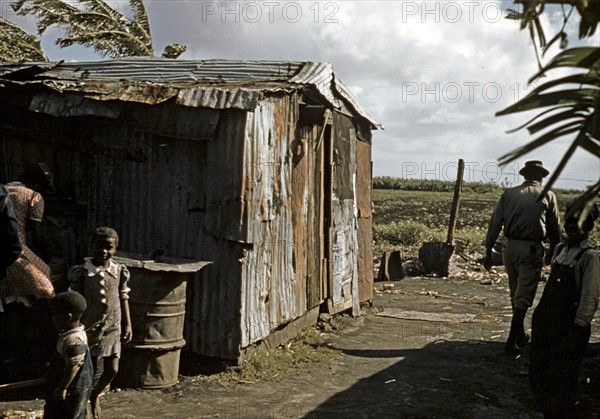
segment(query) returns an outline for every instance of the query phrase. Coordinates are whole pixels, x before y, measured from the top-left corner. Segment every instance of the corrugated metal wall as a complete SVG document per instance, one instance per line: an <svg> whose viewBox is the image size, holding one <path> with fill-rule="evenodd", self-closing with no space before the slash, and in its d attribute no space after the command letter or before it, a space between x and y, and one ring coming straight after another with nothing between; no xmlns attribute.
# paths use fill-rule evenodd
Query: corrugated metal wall
<svg viewBox="0 0 600 419"><path fill-rule="evenodd" d="M297 225L294 210L304 211L309 208L296 208L294 196L293 153L298 115L297 96L270 97L262 101L254 112L248 114L244 160L244 199L247 219L253 221L248 223L248 239L251 244L246 253L243 263L242 286L242 347L246 346L268 336L272 330L306 313L306 279L302 271L298 277L294 255L305 251L305 243L295 243L295 237L304 236L304 223Z"/></svg>
<svg viewBox="0 0 600 419"><path fill-rule="evenodd" d="M324 203L330 198L322 192L327 174L325 138L321 141L322 125L314 123L299 123L298 94L277 94L263 99L254 112L235 110L187 109L181 114L170 104L154 106L150 118L147 105L119 104L119 118L78 117L56 118L12 108L14 120L3 114L3 126L13 126L14 130L4 130L2 137L2 169L8 181L30 161L46 161L54 171L60 196L69 200L62 220L64 229L77 238L71 254L79 257L86 254L85 232L93 226L110 225L120 233L122 251L145 253L161 248L167 255L213 261L189 285L185 335L189 348L200 354L236 360L240 349L265 337L274 329L302 315L328 297L336 303L358 305L358 277L369 279L368 246L362 247L361 242L370 240L370 212L364 182L356 182L356 174L366 174L365 164L370 163L370 147L356 140L352 120L334 112L333 164L331 205ZM328 288L321 261L326 255L326 219L330 219L333 227L332 288ZM182 119L173 133L187 139L162 136L170 132L164 126ZM322 212L331 206L331 218Z"/></svg>
<svg viewBox="0 0 600 419"><path fill-rule="evenodd" d="M145 253L156 248L163 248L168 255L211 261L188 287L185 337L191 350L205 355L229 359L237 359L240 345L240 309L241 263L246 235L247 223L242 217L241 183L246 112L230 110L221 112L214 137L211 141L191 141L141 133L131 129L128 119L121 128L109 123L104 129L96 131L96 141L107 147L116 144L134 149L142 147L145 162L117 162L98 156L94 159L95 183L100 185L95 213L91 217L97 224L103 222L118 226L124 237L122 249ZM196 115L189 115L198 121L212 118L214 110L197 108ZM108 201L103 189L112 192L112 202ZM113 213L120 206L127 208L127 212Z"/></svg>
<svg viewBox="0 0 600 419"><path fill-rule="evenodd" d="M240 335L240 259L243 253L246 223L241 217L242 212L240 194L242 171L239 167L244 147L245 111L224 111L213 141L191 141L141 133L131 128L130 118L120 124L110 123L97 128L94 133L94 142L103 147L119 147L143 150L143 161L130 161L104 156L94 156L91 171L91 183L97 186L91 191L89 219L92 225L106 224L115 227L122 235L121 250L146 254L154 249L163 249L167 255L212 261L188 286L190 299L187 307L185 336L189 348L204 355L233 359L238 356ZM199 108L196 118L207 118Z"/></svg>

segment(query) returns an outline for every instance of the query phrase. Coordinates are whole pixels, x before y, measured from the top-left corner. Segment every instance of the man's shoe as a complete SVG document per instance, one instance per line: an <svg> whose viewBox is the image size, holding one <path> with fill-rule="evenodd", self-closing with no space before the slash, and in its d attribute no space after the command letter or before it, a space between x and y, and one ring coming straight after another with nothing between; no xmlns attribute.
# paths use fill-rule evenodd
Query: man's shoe
<svg viewBox="0 0 600 419"><path fill-rule="evenodd" d="M504 350L507 355L515 356L518 355L522 354L523 350L523 348L517 344L516 340L514 339L510 339L506 342Z"/></svg>
<svg viewBox="0 0 600 419"><path fill-rule="evenodd" d="M528 334L523 334L520 338L516 340L516 344L521 348L523 348L529 343L530 339L530 335Z"/></svg>

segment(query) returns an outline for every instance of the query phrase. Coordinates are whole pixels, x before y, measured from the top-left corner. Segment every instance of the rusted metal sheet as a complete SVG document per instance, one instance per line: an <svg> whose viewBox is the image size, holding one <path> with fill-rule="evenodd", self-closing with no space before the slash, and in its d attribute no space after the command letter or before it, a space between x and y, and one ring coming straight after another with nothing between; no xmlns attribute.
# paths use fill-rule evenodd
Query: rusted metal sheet
<svg viewBox="0 0 600 419"><path fill-rule="evenodd" d="M225 88L205 86L200 88L192 87L180 90L177 96L177 103L184 106L199 107L207 107L215 109L225 109L232 108L248 110L255 108L261 95L260 91L246 88Z"/></svg>
<svg viewBox="0 0 600 419"><path fill-rule="evenodd" d="M347 101L353 110L355 112L361 115L365 115L366 119L372 124L371 128L376 129L383 129L383 125L366 116L368 115L342 80L340 77L335 76L334 85L335 90L341 97Z"/></svg>
<svg viewBox="0 0 600 419"><path fill-rule="evenodd" d="M356 195L357 217L361 219L371 219L372 215L372 177L371 168L372 164L371 159L371 148L370 144L358 140L352 135L356 144Z"/></svg>
<svg viewBox="0 0 600 419"><path fill-rule="evenodd" d="M93 115L102 117L115 118L119 117L121 110L121 103L107 103L95 101L84 97L80 94L75 93L59 94L47 92L40 92L34 96L28 109L35 112L43 112L58 117Z"/></svg>
<svg viewBox="0 0 600 419"><path fill-rule="evenodd" d="M293 191L292 196L294 200L293 214L294 218L294 250L296 274L300 281L304 278L306 283L307 303L308 309L316 307L323 302L323 296L321 292L321 273L321 260L323 256L324 241L323 228L323 211L321 206L322 186L322 177L321 164L323 156L323 147L317 147L321 126L314 124L313 125L303 126L298 129L296 142L293 146Z"/></svg>
<svg viewBox="0 0 600 419"><path fill-rule="evenodd" d="M358 260L358 266L359 298L361 302L372 300L373 296L373 249L372 214L371 210L372 200L371 153L371 148L369 143L357 140L356 145L356 196L357 216L358 234L357 236L359 249Z"/></svg>
<svg viewBox="0 0 600 419"><path fill-rule="evenodd" d="M306 284L304 278L298 278L294 263L295 237L293 185L293 171L292 148L295 143L297 112L297 96L287 96L262 101L254 112L248 114L244 171L244 193L248 220L256 220L248 225L248 240L252 243L245 255L243 262L242 287L242 347L266 337L274 329L306 313Z"/></svg>
<svg viewBox="0 0 600 419"><path fill-rule="evenodd" d="M216 237L246 244L250 243L247 230L249 222L245 208L247 204L244 193L244 173L245 169L244 154L246 146L247 112L235 110L229 110L221 112L219 125L215 140L207 143L204 169L206 174L205 184L206 192L206 218L203 226L206 232ZM250 223L257 222L253 218Z"/></svg>
<svg viewBox="0 0 600 419"><path fill-rule="evenodd" d="M134 107L128 117L131 121L132 127L136 131L155 134L167 137L190 140L194 141L203 140L210 141L214 139L216 127L218 123L221 112L215 109L200 108L193 108L181 106L171 103L166 103L161 106L146 107Z"/></svg>
<svg viewBox="0 0 600 419"><path fill-rule="evenodd" d="M359 245L358 264L358 279L359 301L362 302L371 301L373 298L374 267L373 266L373 249L372 220L370 219L359 218L357 221L358 227L358 241Z"/></svg>
<svg viewBox="0 0 600 419"><path fill-rule="evenodd" d="M332 204L333 238L332 249L332 278L333 282L332 297L333 306L352 307L354 315L358 315L359 308L358 293L358 268L357 264L358 256L358 244L356 219L354 215L354 204L352 200L339 200L334 197Z"/></svg>
<svg viewBox="0 0 600 419"><path fill-rule="evenodd" d="M31 63L29 68L23 64L0 64L0 77L9 79L20 73L18 80L42 80L48 87L62 91L68 90L84 92L98 100L116 100L131 101L149 104L158 104L176 96L179 103L188 106L219 106L218 109L235 108L246 109L257 103L256 88L267 89L276 89L294 85L313 86L335 109L341 109L344 102L375 128L382 127L361 108L356 99L339 78L328 63L305 62L212 60L196 61L137 57L118 60L85 62Z"/></svg>
<svg viewBox="0 0 600 419"><path fill-rule="evenodd" d="M335 112L333 116L334 126L333 151L333 194L331 207L332 233L332 302L334 306L346 307L351 306L355 315L359 313L358 288L358 246L356 212L355 179L356 169L356 143L349 137L352 127L351 120Z"/></svg>

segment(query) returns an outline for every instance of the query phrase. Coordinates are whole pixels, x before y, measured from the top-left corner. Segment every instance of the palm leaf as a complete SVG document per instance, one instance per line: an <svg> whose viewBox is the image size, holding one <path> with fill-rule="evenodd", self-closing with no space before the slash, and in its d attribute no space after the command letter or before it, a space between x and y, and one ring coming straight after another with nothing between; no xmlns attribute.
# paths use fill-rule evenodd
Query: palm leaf
<svg viewBox="0 0 600 419"><path fill-rule="evenodd" d="M556 168L552 173L543 190L540 195L543 196L549 191L554 183L558 178L564 169L566 165L577 149L579 147L581 140L585 138L585 134L581 131L572 143L567 150Z"/></svg>
<svg viewBox="0 0 600 419"><path fill-rule="evenodd" d="M551 61L532 77L529 79L529 83L531 83L542 76L550 70L562 67L579 68L586 68L590 70L597 66L597 64L600 59L600 49L593 47L581 47L579 48L571 48L558 53Z"/></svg>
<svg viewBox="0 0 600 419"><path fill-rule="evenodd" d="M569 48L560 52L529 79L530 84L556 69L580 70L580 72L546 82L529 93L526 97L495 114L499 116L520 112L538 110L538 114L511 132L525 128L533 135L539 135L535 139L500 157L499 162L504 165L519 158L556 139L576 134L574 139L562 157L557 167L546 184L542 195L547 192L558 178L576 150L580 148L600 158L600 145L598 140L600 104L600 48L596 47ZM575 7L580 16L580 37L588 37L594 33L600 21L600 0L515 0L515 4L521 4L524 8L522 14L510 8L507 17L520 20L522 30L527 28L536 52L536 58L540 63L535 36L544 54L560 39L561 49L567 46L565 29L567 22L573 11L574 7L566 14L563 7L563 26L547 43L539 19L546 3L569 4ZM593 202L600 195L600 180L579 199L586 215ZM581 222L585 216L582 214Z"/></svg>
<svg viewBox="0 0 600 419"><path fill-rule="evenodd" d="M600 157L600 145L596 144L597 143L592 140L591 136L588 136L587 140L582 142L580 146L585 150L589 152L597 157Z"/></svg>
<svg viewBox="0 0 600 419"><path fill-rule="evenodd" d="M42 61L47 61L47 57L42 49L39 39L25 31L16 25L0 17L0 38L3 42L0 42L0 61L7 62Z"/></svg>
<svg viewBox="0 0 600 419"><path fill-rule="evenodd" d="M572 119L575 119L579 124L583 125L587 115L578 110L572 108L567 111L554 114L545 119L534 124L531 124L528 128L529 133L533 135L534 134L545 129L554 124L555 124Z"/></svg>
<svg viewBox="0 0 600 419"><path fill-rule="evenodd" d="M593 206L598 203L598 198L600 195L600 180L594 184L585 191L582 195L577 198L570 209L566 215L567 218L581 211L579 216L578 223L579 227L582 228L584 222Z"/></svg>
<svg viewBox="0 0 600 419"><path fill-rule="evenodd" d="M514 113L528 111L553 106L568 105L589 106L593 104L600 90L593 88L589 89L576 89L564 90L530 96L524 98L518 102L501 111L497 112L496 116L508 115Z"/></svg>
<svg viewBox="0 0 600 419"><path fill-rule="evenodd" d="M506 133L513 133L521 129L522 129L536 121L545 115L549 113L554 112L560 109L573 109L573 106L569 105L560 105L554 107L550 109L548 109L535 116L523 124L515 128L506 131ZM496 116L499 116L499 113L496 113Z"/></svg>
<svg viewBox="0 0 600 419"><path fill-rule="evenodd" d="M68 4L65 0L18 0L13 5L14 10L20 15L36 14L39 34L44 33L50 26L57 26L65 31L65 35L57 40L57 44L62 47L79 44L89 47L102 54L118 58L126 56L153 56L154 54L149 28L149 23L142 0L135 0L131 2L134 12L134 20L129 19L102 0L77 0L77 3Z"/></svg>
<svg viewBox="0 0 600 419"><path fill-rule="evenodd" d="M557 138L575 133L580 131L580 128L572 128L568 129L556 129L539 137L523 146L517 148L499 158L500 165L503 166L522 157L527 154Z"/></svg>
<svg viewBox="0 0 600 419"><path fill-rule="evenodd" d="M597 88L600 78L595 71L587 71L589 72L569 75L567 76L552 80L546 82L532 90L526 97L530 97L542 92L563 84L565 85L576 84L582 86L586 85L588 86L592 86Z"/></svg>
<svg viewBox="0 0 600 419"><path fill-rule="evenodd" d="M143 0L129 0L129 4L131 8L134 13L133 19L131 21L136 23L136 24L144 38L151 39L151 32L150 25L146 9Z"/></svg>
<svg viewBox="0 0 600 419"><path fill-rule="evenodd" d="M506 19L515 20L521 20L523 17L523 13L520 12L510 8L507 10Z"/></svg>

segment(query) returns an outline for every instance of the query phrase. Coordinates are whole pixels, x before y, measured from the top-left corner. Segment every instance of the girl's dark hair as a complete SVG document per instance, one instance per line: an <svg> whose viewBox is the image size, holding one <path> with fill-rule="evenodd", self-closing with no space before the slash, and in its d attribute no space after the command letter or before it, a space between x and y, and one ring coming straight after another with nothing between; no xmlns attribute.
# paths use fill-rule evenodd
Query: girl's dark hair
<svg viewBox="0 0 600 419"><path fill-rule="evenodd" d="M118 245L119 239L118 233L113 229L109 227L99 227L95 229L92 233L92 244L96 239L101 238L110 238L115 239L116 244Z"/></svg>
<svg viewBox="0 0 600 419"><path fill-rule="evenodd" d="M63 292L58 294L50 300L50 306L53 311L61 313L71 313L75 319L79 319L82 314L86 310L87 306L85 298L77 292Z"/></svg>

